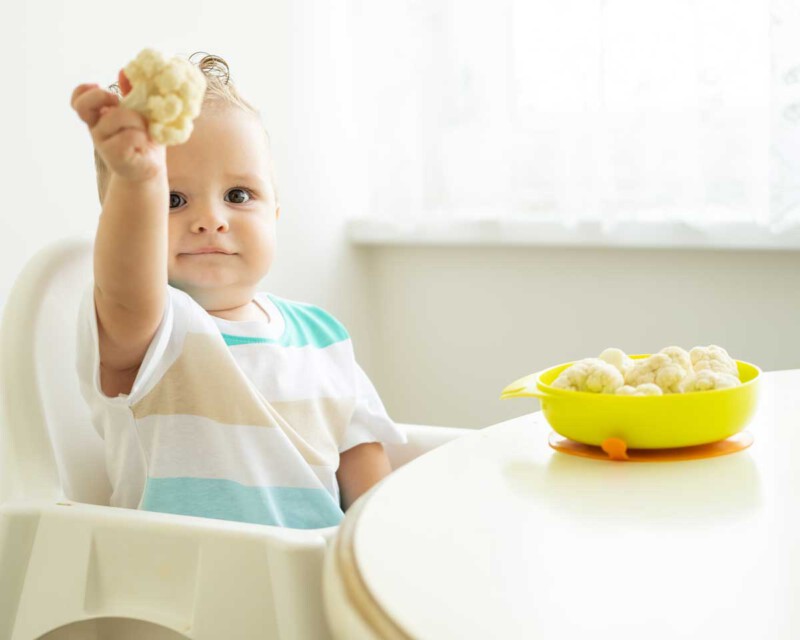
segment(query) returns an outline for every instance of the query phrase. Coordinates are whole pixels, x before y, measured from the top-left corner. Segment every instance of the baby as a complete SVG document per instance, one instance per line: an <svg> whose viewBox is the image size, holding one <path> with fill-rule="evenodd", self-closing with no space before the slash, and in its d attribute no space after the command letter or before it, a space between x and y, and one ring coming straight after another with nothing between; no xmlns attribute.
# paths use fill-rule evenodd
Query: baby
<svg viewBox="0 0 800 640"><path fill-rule="evenodd" d="M120 94L89 83L77 86L70 104L88 126L94 143L101 211L94 248L94 280L84 294L78 335L78 367L82 394L92 410L92 421L105 442L107 467L112 490L110 505L297 528L336 526L351 503L392 471L382 443L406 443L406 436L390 419L373 385L355 360L352 342L344 326L320 307L255 290L273 263L280 209L274 184L269 140L257 110L242 98L230 80L227 62L206 54L197 65L208 79L203 105L189 140L167 148L148 137L146 120L139 113L120 105Z"/></svg>

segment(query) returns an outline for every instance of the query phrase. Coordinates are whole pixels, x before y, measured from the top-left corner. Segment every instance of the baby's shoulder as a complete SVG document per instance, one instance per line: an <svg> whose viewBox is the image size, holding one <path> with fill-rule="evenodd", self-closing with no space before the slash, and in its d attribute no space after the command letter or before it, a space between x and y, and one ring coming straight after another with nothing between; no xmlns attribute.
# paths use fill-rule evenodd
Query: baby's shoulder
<svg viewBox="0 0 800 640"><path fill-rule="evenodd" d="M351 339L345 326L334 314L318 305L305 301L296 300L283 297L270 293L265 293L282 314L286 323L287 331L292 331L299 342L321 347L327 346L333 343Z"/></svg>

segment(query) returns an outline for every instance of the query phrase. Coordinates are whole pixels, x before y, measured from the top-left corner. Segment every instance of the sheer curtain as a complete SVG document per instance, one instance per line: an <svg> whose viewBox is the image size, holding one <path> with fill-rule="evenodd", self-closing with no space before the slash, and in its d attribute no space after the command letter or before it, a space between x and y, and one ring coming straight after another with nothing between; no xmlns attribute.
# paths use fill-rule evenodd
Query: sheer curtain
<svg viewBox="0 0 800 640"><path fill-rule="evenodd" d="M747 223L778 231L800 222L800 64L797 55L797 3L759 0L496 0L490 2L350 0L347 6L355 121L366 166L370 216L395 220L518 218L575 224L592 220L608 228L628 222L680 222L703 228L716 224Z"/></svg>

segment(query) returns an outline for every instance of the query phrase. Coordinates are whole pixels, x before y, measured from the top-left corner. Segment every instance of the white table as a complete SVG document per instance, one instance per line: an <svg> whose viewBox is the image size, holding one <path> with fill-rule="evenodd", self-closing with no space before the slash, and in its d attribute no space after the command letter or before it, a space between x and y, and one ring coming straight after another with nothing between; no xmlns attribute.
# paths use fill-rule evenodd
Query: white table
<svg viewBox="0 0 800 640"><path fill-rule="evenodd" d="M354 505L347 515L326 561L326 593L333 630L339 638L368 637L433 639L598 638L642 640L683 638L788 640L800 638L800 370L765 373L758 411L747 429L756 439L746 451L712 459L677 462L644 463L591 460L553 451L546 443L550 429L539 411L483 429L433 451L397 470Z"/></svg>

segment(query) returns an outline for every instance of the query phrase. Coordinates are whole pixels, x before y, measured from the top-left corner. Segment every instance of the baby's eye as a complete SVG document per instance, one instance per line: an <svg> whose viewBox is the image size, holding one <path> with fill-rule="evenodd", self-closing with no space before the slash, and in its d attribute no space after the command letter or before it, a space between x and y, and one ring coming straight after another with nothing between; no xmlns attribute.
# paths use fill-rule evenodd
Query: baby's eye
<svg viewBox="0 0 800 640"><path fill-rule="evenodd" d="M248 200L241 200L241 195L234 196L233 202L237 204L242 204L248 202L252 196L248 189L241 188L236 188L231 189L228 194L239 192L242 194L246 194Z"/></svg>
<svg viewBox="0 0 800 640"><path fill-rule="evenodd" d="M181 207L179 199L184 199L180 195L175 192L171 192L170 195L170 206L169 204L170 209Z"/></svg>

